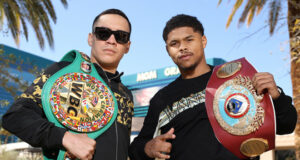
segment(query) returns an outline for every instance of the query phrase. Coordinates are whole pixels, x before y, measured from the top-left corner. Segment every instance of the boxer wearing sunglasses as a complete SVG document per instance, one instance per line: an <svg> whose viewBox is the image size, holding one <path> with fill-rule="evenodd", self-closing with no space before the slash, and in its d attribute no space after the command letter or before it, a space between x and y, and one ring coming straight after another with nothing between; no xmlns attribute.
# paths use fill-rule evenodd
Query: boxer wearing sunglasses
<svg viewBox="0 0 300 160"><path fill-rule="evenodd" d="M121 15L113 14L106 14L101 16L96 20L95 20L93 24L92 33L90 33L88 38L88 42L91 47L91 60L99 64L103 69L112 73L115 73L122 58L129 50L131 41L130 43L129 37L130 39L131 26L128 20Z"/></svg>
<svg viewBox="0 0 300 160"><path fill-rule="evenodd" d="M108 9L96 16L91 27L93 32L88 34L88 43L91 48L90 60L87 55L80 54L76 51L68 52L65 58L61 61L53 64L44 71L20 97L12 104L10 109L2 118L2 123L3 127L23 140L32 145L43 148L44 160L61 159L62 156L58 157L58 152L63 149L67 151L69 156L84 160L127 160L130 140L131 123L133 112L133 97L131 91L123 85L120 77L123 75L117 71L119 63L122 58L129 50L130 46L129 35L131 32L131 24L127 17L121 10L115 9ZM77 104L77 98L84 100L86 104L92 104L90 108L92 112L98 114L91 116L97 120L96 126L105 125L102 120L108 123L112 122L110 127L108 126L100 136L90 138L84 130L81 134L75 134L69 131L70 127L65 126L64 128L59 127L45 117L46 114L53 114L42 109L48 107L50 102L45 95L45 92L49 93L52 83L47 80L64 79L71 75L75 75L79 72L82 76L82 82L77 78L65 83L76 84L76 100L74 101L76 108L82 108L85 104ZM97 98L101 95L110 95L107 93L99 93L103 91L106 92L106 89L98 89L100 82L100 77L105 81L115 96L118 104L117 116L107 121L101 118L103 113L96 108L94 104L101 104L101 106L112 98ZM81 85L89 85L97 88L95 91ZM80 120L83 128L90 127L86 125L85 120ZM88 82L84 79L89 76L95 79ZM84 98L83 94L93 96ZM96 91L99 96L94 96ZM51 77L54 75L59 75L56 77ZM98 120L102 121L98 125ZM101 131L96 129L95 132ZM72 97L70 93L68 97Z"/></svg>
<svg viewBox="0 0 300 160"><path fill-rule="evenodd" d="M104 27L95 27L94 31L93 32L97 39L100 40L101 40L105 41L110 38L111 35L113 34L117 42L121 44L124 44L128 42L130 37L130 33L125 31L120 30L114 31L111 30L111 29Z"/></svg>

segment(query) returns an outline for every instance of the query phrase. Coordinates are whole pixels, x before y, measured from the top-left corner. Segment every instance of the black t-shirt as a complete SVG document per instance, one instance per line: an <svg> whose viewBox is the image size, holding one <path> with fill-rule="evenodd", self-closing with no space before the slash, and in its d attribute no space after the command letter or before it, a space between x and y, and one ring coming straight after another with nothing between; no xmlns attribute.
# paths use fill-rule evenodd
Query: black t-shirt
<svg viewBox="0 0 300 160"><path fill-rule="evenodd" d="M183 79L180 77L173 83L161 91L164 93L164 102L169 109L164 109L163 112L169 112L169 123L161 127L161 134L166 133L169 129L173 128L175 129L174 133L177 137L175 139L170 141L172 144L172 149L170 155L172 160L189 160L194 159L217 160L223 159L234 160L238 160L238 158L231 153L219 143L215 137L206 112L205 103L205 89L212 72L211 71L198 77L190 79Z"/></svg>

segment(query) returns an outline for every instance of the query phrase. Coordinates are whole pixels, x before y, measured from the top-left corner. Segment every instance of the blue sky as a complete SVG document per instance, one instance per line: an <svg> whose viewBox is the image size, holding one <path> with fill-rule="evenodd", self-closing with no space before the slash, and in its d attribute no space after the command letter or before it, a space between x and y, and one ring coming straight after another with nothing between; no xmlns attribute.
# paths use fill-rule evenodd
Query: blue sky
<svg viewBox="0 0 300 160"><path fill-rule="evenodd" d="M255 17L250 27L243 25L238 26L237 22L242 8L238 12L229 28L225 28L226 23L234 2L224 0L220 6L217 6L218 0L164 0L160 1L156 0L149 1L141 0L118 0L102 1L98 0L70 1L67 9L64 9L59 0L53 1L57 16L57 23L52 25L55 43L55 47L52 51L48 45L43 51L39 47L35 35L31 30L29 33L29 43L22 37L19 49L56 61L59 61L65 53L72 49L76 49L84 52L90 55L90 48L87 43L87 36L90 31L94 17L102 11L109 8L117 8L123 10L129 18L132 24L131 47L129 53L125 55L119 66L118 71L125 71L125 75L137 73L174 65L172 61L167 54L162 36L162 31L166 23L172 16L183 13L195 16L201 21L205 29L205 34L208 40L208 44L205 50L206 58L218 57L230 61L243 57L246 57L251 64L259 71L264 72L269 72L273 74L278 85L282 87L287 94L292 95L292 89L289 71L290 67L289 58L288 30L285 19L279 22L280 29L276 30L274 35L270 37L268 31L268 27L247 38L244 38L254 33L261 28L266 25L268 13L268 5L264 8L259 16ZM0 43L13 47L17 47L14 42L10 34L0 33ZM283 18L286 11L287 7L283 5Z"/></svg>

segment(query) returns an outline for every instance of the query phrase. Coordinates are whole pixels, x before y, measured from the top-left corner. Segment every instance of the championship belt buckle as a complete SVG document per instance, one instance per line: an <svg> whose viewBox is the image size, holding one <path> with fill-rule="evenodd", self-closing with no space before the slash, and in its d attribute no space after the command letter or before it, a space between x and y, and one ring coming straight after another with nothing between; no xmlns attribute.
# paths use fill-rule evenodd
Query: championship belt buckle
<svg viewBox="0 0 300 160"><path fill-rule="evenodd" d="M257 73L256 69L244 58L242 58L237 60L220 65L215 67L206 88L206 108L209 120L214 131L214 134L221 144L235 155L241 159L245 159L251 157L256 157L264 152L275 148L275 114L273 104L271 98L268 93L260 95L257 94L251 80L255 73Z"/></svg>
<svg viewBox="0 0 300 160"><path fill-rule="evenodd" d="M111 119L113 115L114 111L113 97L112 96L105 85L98 80L91 76L83 73L75 73L66 74L56 80L50 92L50 102L52 111L58 121L64 126L74 131L79 132L87 133L96 131L104 127Z"/></svg>

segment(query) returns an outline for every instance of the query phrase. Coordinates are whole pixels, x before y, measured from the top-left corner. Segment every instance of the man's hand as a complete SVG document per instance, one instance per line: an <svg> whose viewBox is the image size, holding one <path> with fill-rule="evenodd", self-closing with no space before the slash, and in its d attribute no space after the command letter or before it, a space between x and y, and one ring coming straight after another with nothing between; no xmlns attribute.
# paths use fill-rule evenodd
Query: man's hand
<svg viewBox="0 0 300 160"><path fill-rule="evenodd" d="M171 157L168 155L163 153L170 153L171 151L172 146L171 143L167 142L166 141L166 140L171 139L175 139L174 128L171 128L168 132L162 135L158 136L146 143L145 148L144 147L145 152L149 157L154 158L168 159Z"/></svg>
<svg viewBox="0 0 300 160"><path fill-rule="evenodd" d="M66 132L63 138L63 145L70 154L75 156L75 157L80 159L83 160L92 160L96 145L96 141L90 138L85 134L75 134L68 132Z"/></svg>
<svg viewBox="0 0 300 160"><path fill-rule="evenodd" d="M252 80L254 87L256 90L258 94L269 93L273 100L277 99L280 95L276 84L272 74L265 72L259 72L254 75Z"/></svg>

